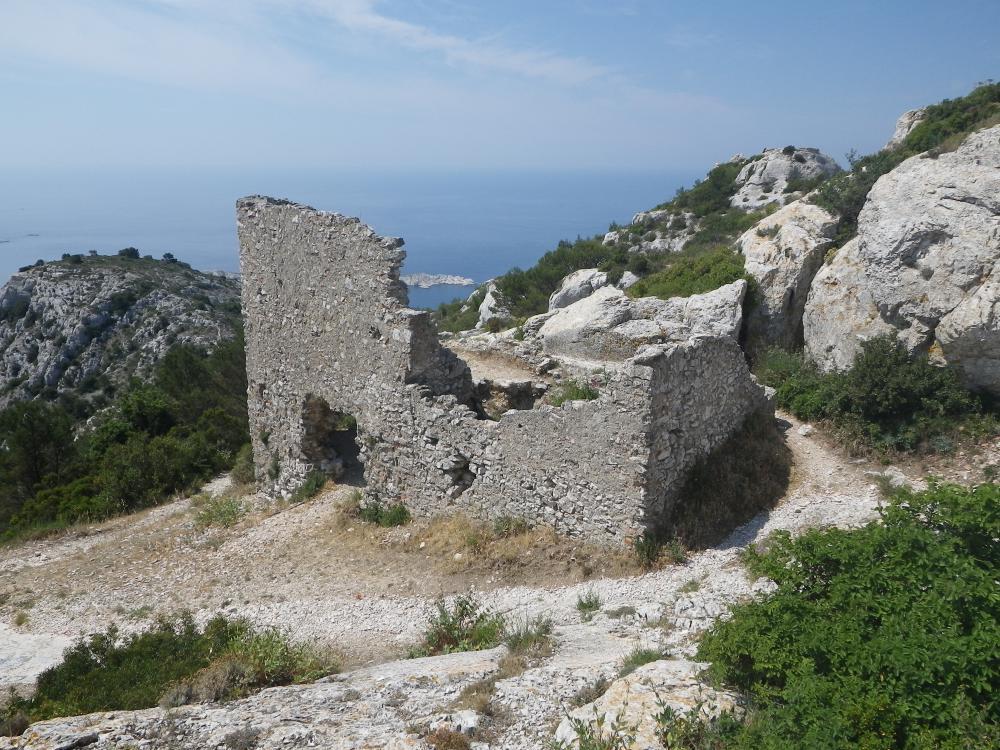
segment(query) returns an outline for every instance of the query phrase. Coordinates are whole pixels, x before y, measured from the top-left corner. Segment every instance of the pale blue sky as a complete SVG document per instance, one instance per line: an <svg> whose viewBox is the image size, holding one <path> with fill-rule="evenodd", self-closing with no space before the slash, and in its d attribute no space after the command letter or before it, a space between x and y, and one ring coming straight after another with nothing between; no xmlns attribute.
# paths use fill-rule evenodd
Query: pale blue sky
<svg viewBox="0 0 1000 750"><path fill-rule="evenodd" d="M789 143L818 146L839 160L848 149L873 150L885 141L900 110L967 92L978 80L1000 76L1000 0L760 2L641 0L494 0L0 0L0 169L111 166L302 167L404 169L668 169L698 172L733 153Z"/></svg>

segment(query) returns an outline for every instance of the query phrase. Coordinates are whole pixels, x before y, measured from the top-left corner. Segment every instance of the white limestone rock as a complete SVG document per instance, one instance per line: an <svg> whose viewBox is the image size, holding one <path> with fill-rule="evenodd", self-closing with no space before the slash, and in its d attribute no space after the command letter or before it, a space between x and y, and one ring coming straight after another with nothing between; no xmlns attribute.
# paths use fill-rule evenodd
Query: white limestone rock
<svg viewBox="0 0 1000 750"><path fill-rule="evenodd" d="M837 220L833 215L816 205L800 200L791 203L759 222L737 240L736 247L745 256L745 270L757 280L758 298L748 320L749 333L753 337L767 343L790 347L802 344L801 321L810 286L823 261L824 255L836 230Z"/></svg>
<svg viewBox="0 0 1000 750"><path fill-rule="evenodd" d="M814 148L785 147L764 150L760 156L744 166L735 181L739 188L731 200L731 206L749 211L758 209L770 203L784 204L787 199L786 188L791 178L810 179L822 176L831 176L842 170L833 159Z"/></svg>
<svg viewBox="0 0 1000 750"><path fill-rule="evenodd" d="M615 285L618 288L623 290L628 288L635 284L639 279L640 277L630 271L626 270L623 273L620 279Z"/></svg>
<svg viewBox="0 0 1000 750"><path fill-rule="evenodd" d="M555 734L555 740L573 748L577 747L573 720L591 723L603 718L606 727L618 722L627 727L635 727L635 738L630 747L639 750L660 750L662 746L658 739L656 717L665 705L682 715L698 710L707 718L716 716L725 711L741 711L742 707L736 695L706 687L697 676L708 665L684 660L660 660L641 666L630 674L613 682L604 694L593 702L573 710L560 724Z"/></svg>
<svg viewBox="0 0 1000 750"><path fill-rule="evenodd" d="M634 355L643 345L685 340L697 335L738 337L742 321L742 305L747 286L743 279L707 293L664 300L652 297L630 299L622 290L609 286L599 289L590 296L556 312L541 327L538 334L546 354L582 360L622 360Z"/></svg>
<svg viewBox="0 0 1000 750"><path fill-rule="evenodd" d="M891 150L900 146L912 130L924 120L926 116L926 108L920 108L904 112L898 119L896 123L893 135L883 148L886 150Z"/></svg>
<svg viewBox="0 0 1000 750"><path fill-rule="evenodd" d="M564 277L558 289L550 295L548 310L553 311L565 307L590 295L596 290L608 284L607 274L595 268L577 270Z"/></svg>
<svg viewBox="0 0 1000 750"><path fill-rule="evenodd" d="M603 238L602 243L603 245L607 246L616 244L621 238L621 232L619 231L613 230L606 233Z"/></svg>
<svg viewBox="0 0 1000 750"><path fill-rule="evenodd" d="M956 151L933 158L922 155L912 157L876 182L860 215L857 237L838 251L833 261L818 273L810 291L803 317L806 354L825 370L849 367L863 339L895 330L909 351L928 351L960 369L971 384L1000 393L1000 346L1000 321L993 314L1000 287L991 280L1000 255L1000 125L970 135Z"/></svg>
<svg viewBox="0 0 1000 750"><path fill-rule="evenodd" d="M487 287L485 295L479 307L479 319L476 326L477 330L483 328L490 320L497 319L504 319L509 318L511 314L506 301L498 289L494 281L487 282Z"/></svg>

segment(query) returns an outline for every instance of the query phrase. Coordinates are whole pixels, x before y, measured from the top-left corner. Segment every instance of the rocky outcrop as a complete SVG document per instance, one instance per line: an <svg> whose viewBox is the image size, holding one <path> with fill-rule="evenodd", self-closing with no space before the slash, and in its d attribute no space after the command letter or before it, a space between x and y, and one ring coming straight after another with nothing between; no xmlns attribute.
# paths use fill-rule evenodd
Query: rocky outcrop
<svg viewBox="0 0 1000 750"><path fill-rule="evenodd" d="M408 286L413 286L419 288L429 288L440 285L470 286L476 283L470 278L457 275L445 274L414 273L400 276L400 280Z"/></svg>
<svg viewBox="0 0 1000 750"><path fill-rule="evenodd" d="M601 288L588 297L556 312L544 322L538 333L546 354L578 360L623 360L634 355L642 346L683 340L700 335L738 337L742 319L742 305L747 286L745 281L740 280L707 293L683 298L660 299L651 297L631 299L620 290L612 287Z"/></svg>
<svg viewBox="0 0 1000 750"><path fill-rule="evenodd" d="M971 385L999 392L1000 322L993 314L998 288L994 278L1000 255L1000 125L970 135L956 151L933 158L923 155L912 157L876 182L859 217L858 236L839 251L834 259L816 275L803 318L806 353L825 370L849 367L863 339L894 330L910 352L928 351L960 369Z"/></svg>
<svg viewBox="0 0 1000 750"><path fill-rule="evenodd" d="M629 747L639 749L664 747L659 739L656 717L662 713L664 706L668 707L678 715L686 715L696 711L704 718L715 717L724 712L738 713L743 710L739 698L733 693L716 690L705 685L697 676L709 665L685 660L660 660L641 666L630 674L614 681L601 697L570 712L557 729L554 739L569 748L577 748L574 722L589 724L601 721L606 728L617 725L635 734Z"/></svg>
<svg viewBox="0 0 1000 750"><path fill-rule="evenodd" d="M478 308L479 314L479 319L476 326L477 329L482 328L488 324L491 320L504 320L510 318L511 314L507 304L494 281L490 280L486 285L485 295Z"/></svg>
<svg viewBox="0 0 1000 750"><path fill-rule="evenodd" d="M883 149L890 150L895 149L901 145L912 130L924 120L926 115L926 108L920 108L904 112L898 119L896 123L893 135Z"/></svg>
<svg viewBox="0 0 1000 750"><path fill-rule="evenodd" d="M731 206L750 211L772 203L784 204L788 197L786 193L796 186L796 182L831 176L842 170L833 159L814 148L800 148L789 146L784 148L766 149L758 156L745 165L735 180L738 189L731 199Z"/></svg>
<svg viewBox="0 0 1000 750"><path fill-rule="evenodd" d="M548 309L551 311L566 307L590 295L596 290L609 284L607 274L596 269L581 269L564 277L558 289L550 296Z"/></svg>
<svg viewBox="0 0 1000 750"><path fill-rule="evenodd" d="M837 219L819 206L800 200L791 203L762 220L738 239L735 245L745 258L745 269L757 281L757 296L747 322L749 336L756 341L788 347L800 346L802 342L802 316L811 283L821 264L837 227Z"/></svg>
<svg viewBox="0 0 1000 750"><path fill-rule="evenodd" d="M121 384L132 376L146 376L173 345L184 343L206 348L234 335L240 316L240 282L192 270L186 264L116 257L88 256L75 262L63 261L33 267L14 275L0 291L0 379L5 385L0 407L46 390L84 394L99 387L97 376L104 376L111 384Z"/></svg>

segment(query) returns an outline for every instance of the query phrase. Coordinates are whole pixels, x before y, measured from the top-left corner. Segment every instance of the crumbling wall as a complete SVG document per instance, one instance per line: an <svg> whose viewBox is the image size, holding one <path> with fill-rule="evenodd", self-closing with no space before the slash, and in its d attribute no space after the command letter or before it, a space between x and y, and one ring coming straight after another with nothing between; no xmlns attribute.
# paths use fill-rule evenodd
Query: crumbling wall
<svg viewBox="0 0 1000 750"><path fill-rule="evenodd" d="M734 342L718 344L716 339L650 347L634 360L608 364L598 399L506 412L493 422L472 408L472 379L465 363L439 343L428 313L407 309L405 288L399 282L402 240L382 238L357 220L270 198L252 197L238 202L251 425L256 468L266 487L277 493L291 492L314 466L304 407L310 399L322 399L330 410L356 418L368 499L405 503L415 514L440 513L460 508L482 517L517 516L576 535L626 543L663 516L682 470L723 441L749 412L763 404L763 391L753 382Z"/></svg>

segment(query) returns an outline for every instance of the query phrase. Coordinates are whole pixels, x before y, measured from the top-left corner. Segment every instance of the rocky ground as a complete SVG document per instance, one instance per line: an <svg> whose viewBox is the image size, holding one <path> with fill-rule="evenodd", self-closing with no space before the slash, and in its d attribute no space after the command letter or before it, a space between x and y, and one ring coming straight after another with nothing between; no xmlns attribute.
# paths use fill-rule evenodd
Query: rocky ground
<svg viewBox="0 0 1000 750"><path fill-rule="evenodd" d="M419 736L440 725L458 726L491 748L544 747L570 710L593 715L593 705L574 708L573 696L603 677L613 681L623 656L638 646L663 649L671 658L648 665L607 691L604 703L626 694L634 715L658 694L684 707L706 697L723 706L729 700L699 684L693 656L698 635L733 604L768 588L767 580L749 581L740 562L740 550L782 528L795 532L821 525L854 526L875 518L880 499L876 478L886 467L846 457L815 431L784 416L796 467L787 494L773 510L761 514L716 547L690 555L688 562L639 575L624 558L536 531L508 553L475 551L462 538L469 526L419 522L394 530L375 530L344 517L337 509L352 488L337 488L308 503L278 510L254 510L232 529L199 531L194 522L197 504L188 499L53 540L34 542L0 552L0 681L25 683L73 638L117 621L127 628L141 628L151 615L190 608L202 619L220 611L284 629L294 638L329 644L341 653L348 671L317 684L273 689L229 704L109 714L40 723L18 740L0 742L2 747L55 748L82 738L98 747L425 747ZM518 620L542 614L554 623L554 651L519 674L497 679L489 700L468 706L459 695L472 684L497 674L505 649L393 662L418 640L434 597L471 590L485 604ZM600 597L601 610L587 621L576 608L578 598L591 592ZM887 471L898 480L927 467L913 465ZM13 625L20 611L29 619L21 626Z"/></svg>

